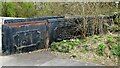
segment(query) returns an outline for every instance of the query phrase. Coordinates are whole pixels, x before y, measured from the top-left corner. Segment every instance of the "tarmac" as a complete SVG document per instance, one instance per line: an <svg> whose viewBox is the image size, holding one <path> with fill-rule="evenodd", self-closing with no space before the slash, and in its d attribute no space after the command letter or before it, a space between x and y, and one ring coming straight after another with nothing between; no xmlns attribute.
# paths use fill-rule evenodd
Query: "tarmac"
<svg viewBox="0 0 120 68"><path fill-rule="evenodd" d="M0 56L0 67L3 66L98 66L98 64L90 63L86 62L82 62L68 59L65 59L58 57L47 51L43 52L39 51L35 52L33 52L27 53L17 54L5 56Z"/></svg>

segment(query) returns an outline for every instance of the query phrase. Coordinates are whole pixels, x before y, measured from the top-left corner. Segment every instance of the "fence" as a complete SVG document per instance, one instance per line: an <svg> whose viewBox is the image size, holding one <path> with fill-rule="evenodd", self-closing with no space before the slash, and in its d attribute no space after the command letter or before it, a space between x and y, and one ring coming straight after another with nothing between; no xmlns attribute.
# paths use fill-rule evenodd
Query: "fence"
<svg viewBox="0 0 120 68"><path fill-rule="evenodd" d="M113 24L112 17L110 16L105 16L91 17L93 16L87 17L85 18L85 22L83 17L73 17L65 18L62 16L60 17L51 17L37 18L23 19L15 20L17 19L7 20L6 19L5 24L2 25L2 43L2 50L3 54L12 54L16 53L27 52L44 48L46 48L47 43L46 42L50 43L49 44L55 41L60 41L66 39L76 38L80 38L84 36L82 35L89 36L99 34L103 34L107 33L107 25L111 25ZM84 27L85 25L85 29L83 29Z"/></svg>

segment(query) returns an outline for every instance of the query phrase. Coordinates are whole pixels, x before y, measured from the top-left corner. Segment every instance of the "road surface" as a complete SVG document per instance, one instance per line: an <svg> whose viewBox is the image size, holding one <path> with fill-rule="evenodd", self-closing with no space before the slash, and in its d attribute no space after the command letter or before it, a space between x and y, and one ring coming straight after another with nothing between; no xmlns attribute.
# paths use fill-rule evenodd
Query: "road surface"
<svg viewBox="0 0 120 68"><path fill-rule="evenodd" d="M22 54L18 54L6 56L0 56L0 66L95 66L98 64L89 63L85 62L81 62L68 59L63 59L54 55L49 52L45 51L47 52L36 51L38 52L26 53Z"/></svg>

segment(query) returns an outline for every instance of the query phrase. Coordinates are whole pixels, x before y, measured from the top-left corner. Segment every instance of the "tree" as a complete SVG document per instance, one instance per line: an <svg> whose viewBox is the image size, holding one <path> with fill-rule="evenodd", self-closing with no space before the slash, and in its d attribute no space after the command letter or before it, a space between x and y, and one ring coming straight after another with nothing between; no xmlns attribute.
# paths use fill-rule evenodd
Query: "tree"
<svg viewBox="0 0 120 68"><path fill-rule="evenodd" d="M0 1L0 17L2 13L2 4L1 0Z"/></svg>
<svg viewBox="0 0 120 68"><path fill-rule="evenodd" d="M23 2L21 3L17 3L16 6L17 4L16 9L16 13L18 17L35 17L36 12L35 5L31 2Z"/></svg>
<svg viewBox="0 0 120 68"><path fill-rule="evenodd" d="M35 7L33 3L31 2L17 2L19 3L12 2L5 2L1 5L3 5L2 14L2 16L9 17L34 17L36 13Z"/></svg>
<svg viewBox="0 0 120 68"><path fill-rule="evenodd" d="M3 3L2 16L9 17L15 17L15 8L16 4L14 3L8 2L10 3L5 2Z"/></svg>

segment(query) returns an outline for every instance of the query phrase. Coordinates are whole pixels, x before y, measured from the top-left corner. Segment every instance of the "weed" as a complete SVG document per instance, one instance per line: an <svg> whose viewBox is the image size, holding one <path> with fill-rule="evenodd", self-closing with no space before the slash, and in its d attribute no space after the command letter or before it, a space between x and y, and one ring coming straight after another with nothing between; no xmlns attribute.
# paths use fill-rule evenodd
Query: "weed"
<svg viewBox="0 0 120 68"><path fill-rule="evenodd" d="M79 43L80 45L80 40L78 39L72 39L70 40L64 40L60 42L53 42L51 45L51 50L54 51L62 52L66 53L73 49L74 49L74 47L78 45Z"/></svg>
<svg viewBox="0 0 120 68"><path fill-rule="evenodd" d="M107 43L113 43L113 36L107 36Z"/></svg>
<svg viewBox="0 0 120 68"><path fill-rule="evenodd" d="M106 45L107 44L99 44L97 48L96 52L99 56L103 56L105 51Z"/></svg>
<svg viewBox="0 0 120 68"><path fill-rule="evenodd" d="M120 56L120 44L118 45L116 45L112 47L111 51L113 55Z"/></svg>

